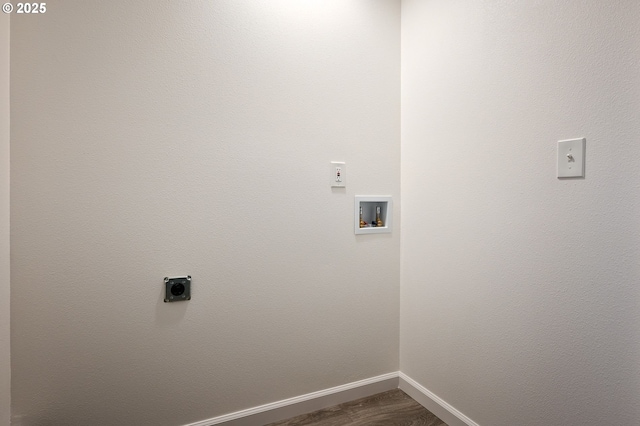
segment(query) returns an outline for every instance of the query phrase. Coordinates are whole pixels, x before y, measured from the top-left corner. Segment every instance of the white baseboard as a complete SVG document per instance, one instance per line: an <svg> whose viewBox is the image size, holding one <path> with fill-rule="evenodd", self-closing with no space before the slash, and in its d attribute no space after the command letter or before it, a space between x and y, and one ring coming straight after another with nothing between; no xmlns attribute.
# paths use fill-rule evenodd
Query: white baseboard
<svg viewBox="0 0 640 426"><path fill-rule="evenodd" d="M382 375L311 393L216 417L189 424L184 426L211 426L224 424L226 426L261 426L357 399L394 389L399 388L450 426L479 426L478 424L432 392L402 372L393 372Z"/></svg>
<svg viewBox="0 0 640 426"><path fill-rule="evenodd" d="M427 409L437 416L449 426L480 426L461 412L405 374L399 371L399 388Z"/></svg>
<svg viewBox="0 0 640 426"><path fill-rule="evenodd" d="M399 380L399 372L394 372L315 392L236 412L189 424L184 426L210 426L222 424L226 426L259 426L293 417L382 392L398 388Z"/></svg>

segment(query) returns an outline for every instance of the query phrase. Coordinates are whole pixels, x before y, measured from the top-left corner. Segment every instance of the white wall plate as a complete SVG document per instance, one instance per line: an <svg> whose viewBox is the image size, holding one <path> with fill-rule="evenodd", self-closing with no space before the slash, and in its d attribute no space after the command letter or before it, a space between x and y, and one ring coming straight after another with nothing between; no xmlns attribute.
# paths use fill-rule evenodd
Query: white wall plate
<svg viewBox="0 0 640 426"><path fill-rule="evenodd" d="M585 161L585 154L586 138L580 138L578 139L564 140L558 141L557 153L558 155L557 178L584 177Z"/></svg>
<svg viewBox="0 0 640 426"><path fill-rule="evenodd" d="M346 187L346 164L343 162L330 162L330 183L331 187Z"/></svg>

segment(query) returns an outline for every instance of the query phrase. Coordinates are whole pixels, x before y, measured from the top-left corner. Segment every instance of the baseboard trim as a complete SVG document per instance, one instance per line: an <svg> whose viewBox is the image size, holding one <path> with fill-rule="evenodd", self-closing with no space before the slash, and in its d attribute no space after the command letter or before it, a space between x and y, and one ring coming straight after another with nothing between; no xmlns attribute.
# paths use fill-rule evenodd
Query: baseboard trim
<svg viewBox="0 0 640 426"><path fill-rule="evenodd" d="M189 424L184 426L210 426L222 424L226 426L262 426L269 423L287 419L299 415L311 412L382 392L398 388L399 382L399 371L382 375L323 390L232 413Z"/></svg>
<svg viewBox="0 0 640 426"><path fill-rule="evenodd" d="M468 417L432 392L402 372L399 372L399 388L430 411L437 416L449 426L480 426Z"/></svg>

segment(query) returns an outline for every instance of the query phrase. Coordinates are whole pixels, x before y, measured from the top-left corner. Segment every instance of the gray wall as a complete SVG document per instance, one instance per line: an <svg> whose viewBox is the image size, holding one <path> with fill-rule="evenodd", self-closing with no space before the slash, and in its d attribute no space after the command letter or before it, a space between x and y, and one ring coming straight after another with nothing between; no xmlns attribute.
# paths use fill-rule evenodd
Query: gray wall
<svg viewBox="0 0 640 426"><path fill-rule="evenodd" d="M533 425L637 425L640 421L640 289L640 168L640 42L640 3L636 1L441 1L407 0L402 5L402 179L401 370L482 426ZM575 180L556 179L556 141L586 136L586 179Z"/></svg>
<svg viewBox="0 0 640 426"><path fill-rule="evenodd" d="M12 15L12 128L12 298L13 414L19 425L180 425L398 370L399 312L399 233L362 236L353 235L354 194L390 194L399 202L400 160L400 4L396 1L231 1L165 2L125 0L113 2L66 1L50 4L46 13L37 17ZM193 299L187 303L165 304L162 300L162 277L183 274L193 275ZM347 189L329 188L329 161L347 161Z"/></svg>
<svg viewBox="0 0 640 426"><path fill-rule="evenodd" d="M483 426L555 424L637 424L640 418L639 313L640 197L640 144L639 4L630 0L612 3L571 1L499 2L403 1L401 32L399 1L230 1L177 4L125 1L104 3L58 2L40 17L12 15L11 190L13 415L16 424L178 425L398 370L403 372ZM397 220L402 182L402 246L397 232L356 237L352 227L353 195L393 194ZM557 139L587 137L586 179L558 180L555 176ZM169 306L161 301L161 278L179 274L194 275L194 300ZM330 190L328 180L330 160L347 161L347 190ZM8 368L0 368L0 385L8 383ZM9 257L5 231L3 260Z"/></svg>

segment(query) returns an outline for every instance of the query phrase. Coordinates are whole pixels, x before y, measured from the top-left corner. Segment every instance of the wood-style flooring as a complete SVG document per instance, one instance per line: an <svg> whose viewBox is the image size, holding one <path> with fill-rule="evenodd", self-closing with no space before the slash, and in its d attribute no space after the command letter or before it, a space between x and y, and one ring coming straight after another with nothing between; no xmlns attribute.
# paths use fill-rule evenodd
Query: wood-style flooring
<svg viewBox="0 0 640 426"><path fill-rule="evenodd" d="M446 424L399 389L397 389L367 397L296 417L280 422L272 423L266 426L401 426L447 426Z"/></svg>

